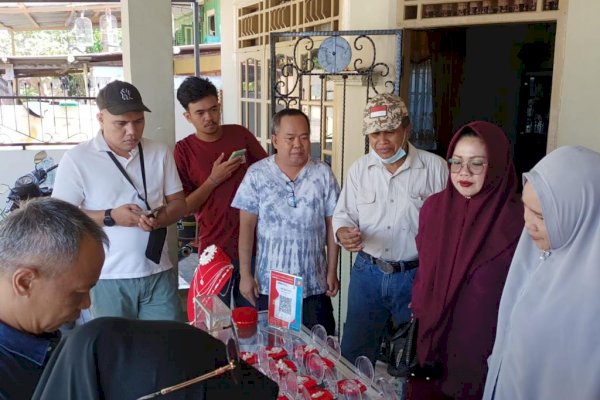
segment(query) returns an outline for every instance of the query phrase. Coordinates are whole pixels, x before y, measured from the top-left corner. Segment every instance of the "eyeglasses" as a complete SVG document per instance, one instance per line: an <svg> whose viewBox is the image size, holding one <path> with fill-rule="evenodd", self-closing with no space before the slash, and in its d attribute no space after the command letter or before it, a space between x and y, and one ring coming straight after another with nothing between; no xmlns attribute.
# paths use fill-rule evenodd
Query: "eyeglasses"
<svg viewBox="0 0 600 400"><path fill-rule="evenodd" d="M471 159L467 161L463 161L462 159L450 158L448 162L451 173L456 173L460 172L465 164L468 169L472 174L477 175L481 174L483 171L485 166L489 164L482 159Z"/></svg>
<svg viewBox="0 0 600 400"><path fill-rule="evenodd" d="M294 182L292 181L287 181L286 184L286 189L288 193L287 196L287 203L289 207L296 208L297 206L297 200L295 195L294 186Z"/></svg>
<svg viewBox="0 0 600 400"><path fill-rule="evenodd" d="M239 361L239 350L237 341L233 338L229 338L226 347L228 362L228 364L207 373L175 385L165 388L153 393L138 398L137 400L145 400L169 394L170 393L184 388L199 382L207 380L211 378L219 376L227 372L235 369Z"/></svg>

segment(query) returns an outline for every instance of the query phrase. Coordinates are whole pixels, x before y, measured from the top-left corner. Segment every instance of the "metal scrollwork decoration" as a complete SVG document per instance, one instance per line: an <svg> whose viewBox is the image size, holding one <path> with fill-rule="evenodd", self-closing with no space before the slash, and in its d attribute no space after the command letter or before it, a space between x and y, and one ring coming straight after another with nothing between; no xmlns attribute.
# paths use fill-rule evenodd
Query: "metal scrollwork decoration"
<svg viewBox="0 0 600 400"><path fill-rule="evenodd" d="M401 30L387 30L385 31L346 31L324 32L281 32L271 33L271 54L276 54L276 45L279 37L296 38L291 55L277 54L275 63L272 63L271 71L275 81L272 87L273 113L277 104L286 107L299 107L301 102L302 76L317 76L321 79L331 76L340 76L344 79L354 76L361 77L368 91L378 94L382 91L381 86L385 87L385 92L398 94L401 71ZM371 36L396 35L397 54L395 68L395 76L392 76L392 68L387 63L377 60L377 45Z"/></svg>
<svg viewBox="0 0 600 400"><path fill-rule="evenodd" d="M376 85L376 79L373 79L378 76L382 78L388 77L390 74L390 67L385 63L376 61L376 46L373 40L368 35L359 35L354 41L354 48L359 52L365 50L365 46L361 42L361 40L367 42L371 47L372 55L369 65L365 66L365 62L362 58L357 57L354 62L354 69L366 77L368 87L373 90L376 94L380 93ZM383 83L384 87L389 88L389 93L394 93L397 84L392 80L387 79Z"/></svg>

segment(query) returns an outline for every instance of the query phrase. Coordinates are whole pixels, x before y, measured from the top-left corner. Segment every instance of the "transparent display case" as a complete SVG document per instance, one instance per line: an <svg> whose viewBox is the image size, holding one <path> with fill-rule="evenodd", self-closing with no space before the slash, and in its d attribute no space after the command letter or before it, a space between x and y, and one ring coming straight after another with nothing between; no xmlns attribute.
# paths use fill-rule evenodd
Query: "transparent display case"
<svg viewBox="0 0 600 400"><path fill-rule="evenodd" d="M267 325L267 312L258 312L258 328L251 334L240 335L238 339L241 357L268 375L280 384L281 392L287 394L289 399L328 399L330 394L337 399L390 399L399 399L396 393L385 378L375 379L372 363L365 357L360 358L354 365L341 356L337 338L327 335L323 327L317 326L310 330L304 326L300 332L277 328ZM289 394L297 390L290 388L290 375L298 386L296 398ZM307 390L303 391L302 385L306 385ZM319 392L319 388L327 391Z"/></svg>
<svg viewBox="0 0 600 400"><path fill-rule="evenodd" d="M327 336L324 328L318 325L311 330L303 326L300 332L268 326L266 312L259 312L256 327L237 329L231 320L231 311L216 295L195 298L196 318L194 325L224 342L233 337L237 340L240 357L279 384L281 400L313 399L368 400L383 399L390 400L399 399L397 388L393 388L385 377L375 378L372 363L365 357L359 357L354 365L342 357L337 337Z"/></svg>

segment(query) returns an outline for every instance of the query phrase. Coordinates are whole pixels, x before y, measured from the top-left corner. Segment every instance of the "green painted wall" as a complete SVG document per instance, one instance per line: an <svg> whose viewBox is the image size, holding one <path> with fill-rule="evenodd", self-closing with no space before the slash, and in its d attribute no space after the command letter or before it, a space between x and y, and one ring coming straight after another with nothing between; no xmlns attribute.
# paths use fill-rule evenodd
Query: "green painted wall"
<svg viewBox="0 0 600 400"><path fill-rule="evenodd" d="M203 17L201 40L202 43L221 43L221 34L220 29L221 23L220 0L205 0L202 11ZM211 27L209 26L211 18L214 21L213 24L214 31L210 30ZM208 15L212 13L212 17Z"/></svg>
<svg viewBox="0 0 600 400"><path fill-rule="evenodd" d="M221 43L221 36L220 29L221 23L220 0L206 0L200 8L201 14L201 19L200 23L201 29L200 43ZM175 45L186 45L193 44L193 14L190 10L190 13L181 16L175 19Z"/></svg>

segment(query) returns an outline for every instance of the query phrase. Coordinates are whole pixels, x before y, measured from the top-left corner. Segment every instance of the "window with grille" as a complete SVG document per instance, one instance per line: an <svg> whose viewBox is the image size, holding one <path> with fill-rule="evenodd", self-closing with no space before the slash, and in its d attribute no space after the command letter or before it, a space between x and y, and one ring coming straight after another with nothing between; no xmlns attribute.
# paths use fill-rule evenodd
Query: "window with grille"
<svg viewBox="0 0 600 400"><path fill-rule="evenodd" d="M412 143L417 147L428 150L435 150L437 146L435 128L433 125L433 118L432 71L431 60L426 60L421 63L411 63L411 72L408 103L411 116L412 128Z"/></svg>

